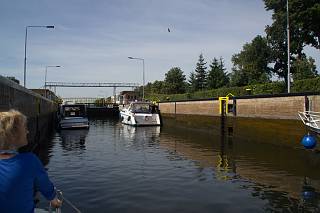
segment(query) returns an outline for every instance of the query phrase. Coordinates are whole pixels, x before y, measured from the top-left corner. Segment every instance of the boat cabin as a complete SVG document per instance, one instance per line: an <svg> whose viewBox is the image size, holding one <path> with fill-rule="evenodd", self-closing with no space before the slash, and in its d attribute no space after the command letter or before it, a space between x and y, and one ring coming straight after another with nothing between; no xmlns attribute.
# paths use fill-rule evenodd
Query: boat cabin
<svg viewBox="0 0 320 213"><path fill-rule="evenodd" d="M68 104L66 105L61 105L60 109L59 120L59 128L61 129L65 129L84 128L89 128L89 122L87 117L86 106L83 104Z"/></svg>
<svg viewBox="0 0 320 213"><path fill-rule="evenodd" d="M153 104L151 104L147 102L132 102L129 106L128 110L134 113L141 113L150 114L157 113L157 106Z"/></svg>
<svg viewBox="0 0 320 213"><path fill-rule="evenodd" d="M61 118L62 117L86 117L86 106L81 104L74 104L70 105L62 105L60 109Z"/></svg>

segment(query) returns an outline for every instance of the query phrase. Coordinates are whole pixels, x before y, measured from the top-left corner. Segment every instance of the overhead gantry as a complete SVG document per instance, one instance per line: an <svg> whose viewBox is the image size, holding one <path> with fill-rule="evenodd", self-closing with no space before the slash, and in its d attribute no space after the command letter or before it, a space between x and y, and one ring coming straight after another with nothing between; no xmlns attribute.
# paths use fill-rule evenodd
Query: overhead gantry
<svg viewBox="0 0 320 213"><path fill-rule="evenodd" d="M53 88L54 88L55 93L57 87L113 87L113 93L115 97L116 95L116 88L119 87L128 87L132 88L132 89L140 86L140 84L136 83L84 83L66 82L45 82L46 87Z"/></svg>

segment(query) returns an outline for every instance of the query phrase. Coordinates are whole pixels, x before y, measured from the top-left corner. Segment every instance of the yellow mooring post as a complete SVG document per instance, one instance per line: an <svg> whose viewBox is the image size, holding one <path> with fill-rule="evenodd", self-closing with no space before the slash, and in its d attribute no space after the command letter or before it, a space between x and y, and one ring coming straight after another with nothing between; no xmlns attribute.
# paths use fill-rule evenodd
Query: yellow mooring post
<svg viewBox="0 0 320 213"><path fill-rule="evenodd" d="M227 115L228 111L228 107L229 97L232 96L232 97L235 96L231 93L230 92L227 96L223 97L219 97L219 102L220 106L219 109L219 113L222 114L223 108L223 106L225 106L225 112ZM227 104L223 105L223 101L226 101L224 102Z"/></svg>
<svg viewBox="0 0 320 213"><path fill-rule="evenodd" d="M223 107L228 105L225 105L223 103L224 100L226 104L228 103L229 97L227 96L225 97L219 97L219 101L220 107L219 108L219 112L221 115L223 111ZM228 113L228 108L227 106L225 110L226 114Z"/></svg>

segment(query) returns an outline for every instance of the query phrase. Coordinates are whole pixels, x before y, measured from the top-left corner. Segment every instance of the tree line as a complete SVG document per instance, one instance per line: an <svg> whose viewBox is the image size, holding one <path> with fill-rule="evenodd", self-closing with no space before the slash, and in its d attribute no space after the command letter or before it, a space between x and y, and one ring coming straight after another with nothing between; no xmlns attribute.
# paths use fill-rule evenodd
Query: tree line
<svg viewBox="0 0 320 213"><path fill-rule="evenodd" d="M287 82L288 67L287 42L287 21L286 0L263 0L267 11L273 11L272 17L273 23L265 27L266 36L257 35L251 42L244 44L241 51L232 56L231 61L233 65L231 70L228 73L225 67L223 58L213 58L208 66L202 53L200 54L194 70L190 74L187 79L183 71L178 67L173 67L166 73L163 81L155 81L146 85L145 88L145 93L175 94L214 89L224 87L241 86L268 83L275 79ZM315 47L318 51L320 48L320 4L319 0L289 0L290 45L290 62L291 67L290 72L293 81L304 79L318 77L315 61L312 57L308 57L304 51L306 46Z"/></svg>
<svg viewBox="0 0 320 213"><path fill-rule="evenodd" d="M214 58L211 63L208 71L204 59L203 54L200 54L198 62L197 62L195 71L190 73L188 80L183 71L178 67L174 67L169 70L165 75L165 79L162 81L157 80L152 83L148 83L145 87L145 92L149 93L172 94L176 94L188 92L194 92L199 90L212 89L222 87L227 85L229 81L228 76L225 69L223 60L221 57L220 59Z"/></svg>

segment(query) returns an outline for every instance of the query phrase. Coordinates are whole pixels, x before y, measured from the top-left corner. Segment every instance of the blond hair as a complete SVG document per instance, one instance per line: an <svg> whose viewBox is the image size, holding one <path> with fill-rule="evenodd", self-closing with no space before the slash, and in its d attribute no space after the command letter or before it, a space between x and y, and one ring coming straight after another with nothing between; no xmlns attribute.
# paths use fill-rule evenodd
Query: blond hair
<svg viewBox="0 0 320 213"><path fill-rule="evenodd" d="M25 115L24 115L20 112L16 110L9 110L11 111L4 112L0 112L0 149L3 150L12 149L16 149L20 147L18 143L17 145L15 142L16 135L19 128L23 128L26 124L27 119Z"/></svg>

